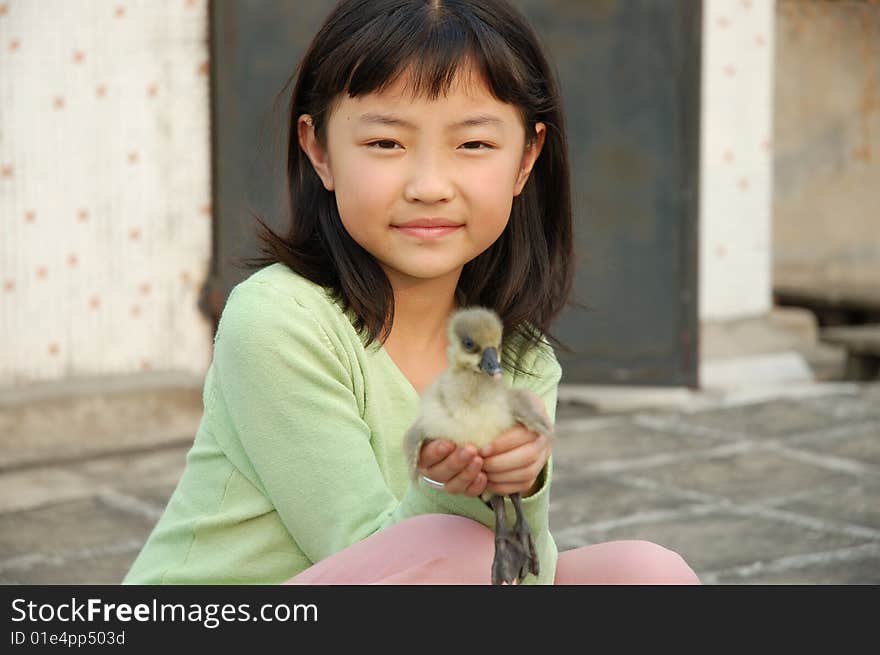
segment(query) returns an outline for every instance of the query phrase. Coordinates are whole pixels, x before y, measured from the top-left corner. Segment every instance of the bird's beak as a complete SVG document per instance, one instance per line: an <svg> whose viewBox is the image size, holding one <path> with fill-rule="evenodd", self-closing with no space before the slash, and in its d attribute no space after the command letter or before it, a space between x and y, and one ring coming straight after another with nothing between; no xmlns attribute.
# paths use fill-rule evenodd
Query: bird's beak
<svg viewBox="0 0 880 655"><path fill-rule="evenodd" d="M501 376L501 368L499 363L496 349L491 347L484 350L482 356L480 363L480 368L486 373L494 378L497 378Z"/></svg>

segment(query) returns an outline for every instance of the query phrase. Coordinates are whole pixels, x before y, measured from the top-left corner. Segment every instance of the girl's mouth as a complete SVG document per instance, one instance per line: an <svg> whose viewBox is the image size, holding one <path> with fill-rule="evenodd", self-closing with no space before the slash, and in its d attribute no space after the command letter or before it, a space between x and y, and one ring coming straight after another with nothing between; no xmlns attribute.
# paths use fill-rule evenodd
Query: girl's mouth
<svg viewBox="0 0 880 655"><path fill-rule="evenodd" d="M393 228L403 234L413 237L423 239L430 239L442 237L462 229L462 225L456 226L430 227L411 227L393 226Z"/></svg>

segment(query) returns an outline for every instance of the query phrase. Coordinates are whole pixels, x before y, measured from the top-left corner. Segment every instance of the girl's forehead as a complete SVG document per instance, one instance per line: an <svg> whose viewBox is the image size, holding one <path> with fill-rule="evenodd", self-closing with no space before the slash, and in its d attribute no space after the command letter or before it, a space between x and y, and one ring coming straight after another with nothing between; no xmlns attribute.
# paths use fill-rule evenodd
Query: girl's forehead
<svg viewBox="0 0 880 655"><path fill-rule="evenodd" d="M352 98L346 93L339 95L335 110L345 114L348 120L357 120L366 112L419 110L417 109L491 113L508 122L517 117L516 108L497 99L492 93L488 85L478 72L459 70L445 92L441 91L436 97L430 97L426 90L416 94L417 87L411 75L406 73L402 74L385 89Z"/></svg>

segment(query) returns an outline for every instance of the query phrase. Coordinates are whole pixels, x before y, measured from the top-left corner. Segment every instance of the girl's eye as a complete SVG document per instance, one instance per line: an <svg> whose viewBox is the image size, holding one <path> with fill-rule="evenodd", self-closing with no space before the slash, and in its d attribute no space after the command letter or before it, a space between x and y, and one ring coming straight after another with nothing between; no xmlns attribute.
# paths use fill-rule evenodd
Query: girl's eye
<svg viewBox="0 0 880 655"><path fill-rule="evenodd" d="M386 140L372 142L367 144L368 147L383 150L391 150L395 149L394 146L400 145L395 142ZM473 141L463 144L462 147L466 150L486 150L493 149L494 147L484 142ZM392 147L382 147L380 144L390 145ZM467 147L469 146L478 146L476 147Z"/></svg>
<svg viewBox="0 0 880 655"><path fill-rule="evenodd" d="M474 150L493 149L493 147L483 142L473 141L466 143L461 147L465 147L466 150ZM464 146L471 146L469 145L486 146L483 148L469 148Z"/></svg>
<svg viewBox="0 0 880 655"><path fill-rule="evenodd" d="M395 142L387 140L381 140L383 141L378 141L367 144L368 147L375 147L381 144L390 144L393 146L400 145ZM391 150L395 148L393 148L380 147L375 149Z"/></svg>

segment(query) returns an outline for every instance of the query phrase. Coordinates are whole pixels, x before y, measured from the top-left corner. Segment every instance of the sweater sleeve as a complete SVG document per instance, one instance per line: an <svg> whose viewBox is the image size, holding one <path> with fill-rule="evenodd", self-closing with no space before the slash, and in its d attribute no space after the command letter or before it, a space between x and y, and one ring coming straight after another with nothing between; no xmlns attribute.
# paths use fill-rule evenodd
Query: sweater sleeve
<svg viewBox="0 0 880 655"><path fill-rule="evenodd" d="M348 359L340 355L307 304L264 283L252 282L234 289L226 303L215 340L214 361L217 372L217 393L221 394L238 443L227 444L227 454L240 469L251 471L252 481L272 503L285 527L311 562L316 562L363 539L390 524L414 514L411 508L402 507L385 482L370 444L371 429L361 416ZM238 448L242 464L234 462Z"/></svg>

